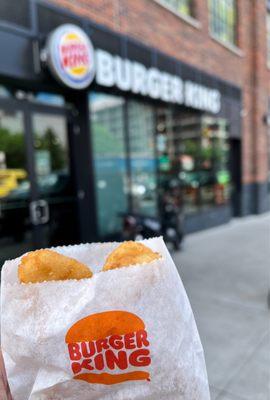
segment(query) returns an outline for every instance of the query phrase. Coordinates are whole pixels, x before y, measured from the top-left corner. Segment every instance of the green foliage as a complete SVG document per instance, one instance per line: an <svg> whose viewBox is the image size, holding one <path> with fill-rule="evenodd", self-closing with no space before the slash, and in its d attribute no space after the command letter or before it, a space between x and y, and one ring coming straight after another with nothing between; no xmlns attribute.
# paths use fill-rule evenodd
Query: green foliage
<svg viewBox="0 0 270 400"><path fill-rule="evenodd" d="M14 133L5 128L0 128L0 151L4 151L6 159L6 164L8 168L26 168L25 147L24 140L24 136L22 132L18 132Z"/></svg>
<svg viewBox="0 0 270 400"><path fill-rule="evenodd" d="M6 161L7 168L26 168L26 153L24 139L24 134L21 132L11 132L5 128L0 128L0 151L3 151L5 153ZM36 144L35 148L38 150L46 150L50 152L52 165L51 164L52 170L58 170L64 168L66 164L66 153L62 146L58 141L56 135L52 129L47 129L44 136L42 137L35 134Z"/></svg>
<svg viewBox="0 0 270 400"><path fill-rule="evenodd" d="M53 130L54 129L48 128L45 133L43 137L37 134L35 134L35 148L38 150L45 150L49 151L50 155L52 172L53 171L63 169L66 165L66 152L59 141L58 142L57 136Z"/></svg>

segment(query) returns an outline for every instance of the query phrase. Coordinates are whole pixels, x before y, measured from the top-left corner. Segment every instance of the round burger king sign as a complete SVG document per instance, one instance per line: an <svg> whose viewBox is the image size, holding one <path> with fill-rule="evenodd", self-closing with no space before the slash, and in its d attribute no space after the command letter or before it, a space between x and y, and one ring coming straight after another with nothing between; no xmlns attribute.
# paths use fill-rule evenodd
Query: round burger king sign
<svg viewBox="0 0 270 400"><path fill-rule="evenodd" d="M92 81L95 74L94 50L90 40L84 31L80 28L71 24L62 25L52 32L48 39L47 46L47 59L49 67L54 76L62 83L74 89L85 89Z"/></svg>

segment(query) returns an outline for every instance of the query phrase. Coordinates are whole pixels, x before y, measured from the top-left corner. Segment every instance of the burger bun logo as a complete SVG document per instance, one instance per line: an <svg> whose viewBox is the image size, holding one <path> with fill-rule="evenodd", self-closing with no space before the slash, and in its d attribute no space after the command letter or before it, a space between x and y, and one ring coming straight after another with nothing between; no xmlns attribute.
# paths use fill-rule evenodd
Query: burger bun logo
<svg viewBox="0 0 270 400"><path fill-rule="evenodd" d="M151 363L150 345L148 336L145 325L141 318L134 314L126 311L107 311L88 316L78 321L70 328L66 334L65 340L70 361L70 367L73 374L73 379L85 381L90 384L98 384L109 385L118 384L127 381L150 381L149 367Z"/></svg>
<svg viewBox="0 0 270 400"><path fill-rule="evenodd" d="M55 29L50 35L46 44L47 58L47 62L50 70L53 75L58 81L67 86L74 89L83 89L87 88L94 78L95 73L94 50L91 42L89 38L83 30L77 26L70 24L65 24Z"/></svg>

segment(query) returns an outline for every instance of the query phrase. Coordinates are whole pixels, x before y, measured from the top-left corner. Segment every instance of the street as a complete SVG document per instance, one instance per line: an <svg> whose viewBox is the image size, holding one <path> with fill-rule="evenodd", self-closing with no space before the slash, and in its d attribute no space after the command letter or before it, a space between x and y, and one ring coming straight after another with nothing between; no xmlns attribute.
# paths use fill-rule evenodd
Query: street
<svg viewBox="0 0 270 400"><path fill-rule="evenodd" d="M243 219L236 219L226 225L187 236L182 251L173 256L180 273L192 306L205 353L212 400L270 400L270 354L269 350L270 338L269 312L267 298L269 288L270 254L270 213L259 216L254 216Z"/></svg>

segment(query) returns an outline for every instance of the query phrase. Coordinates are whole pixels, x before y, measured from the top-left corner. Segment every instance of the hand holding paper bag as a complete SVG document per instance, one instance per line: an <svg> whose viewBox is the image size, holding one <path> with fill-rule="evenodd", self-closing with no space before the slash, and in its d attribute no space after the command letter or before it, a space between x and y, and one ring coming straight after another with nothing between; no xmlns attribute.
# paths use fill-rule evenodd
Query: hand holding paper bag
<svg viewBox="0 0 270 400"><path fill-rule="evenodd" d="M3 267L1 296L2 308L2 347L9 383L14 400L98 400L156 400L160 399L173 400L209 400L209 392L203 352L191 308L178 273L162 239L155 238L141 242L152 250L152 254L158 253L153 261L138 259L137 264L126 268L119 268L125 264L102 271L102 266L111 259L109 254L118 247L118 243L90 244L58 248L54 250L63 255L71 257L90 268L94 273L91 279L53 281L30 284L21 284L18 279L17 272L20 259L7 261Z"/></svg>
<svg viewBox="0 0 270 400"><path fill-rule="evenodd" d="M4 363L3 360L1 350L0 351L0 396L1 400L12 400L10 392L7 381Z"/></svg>

